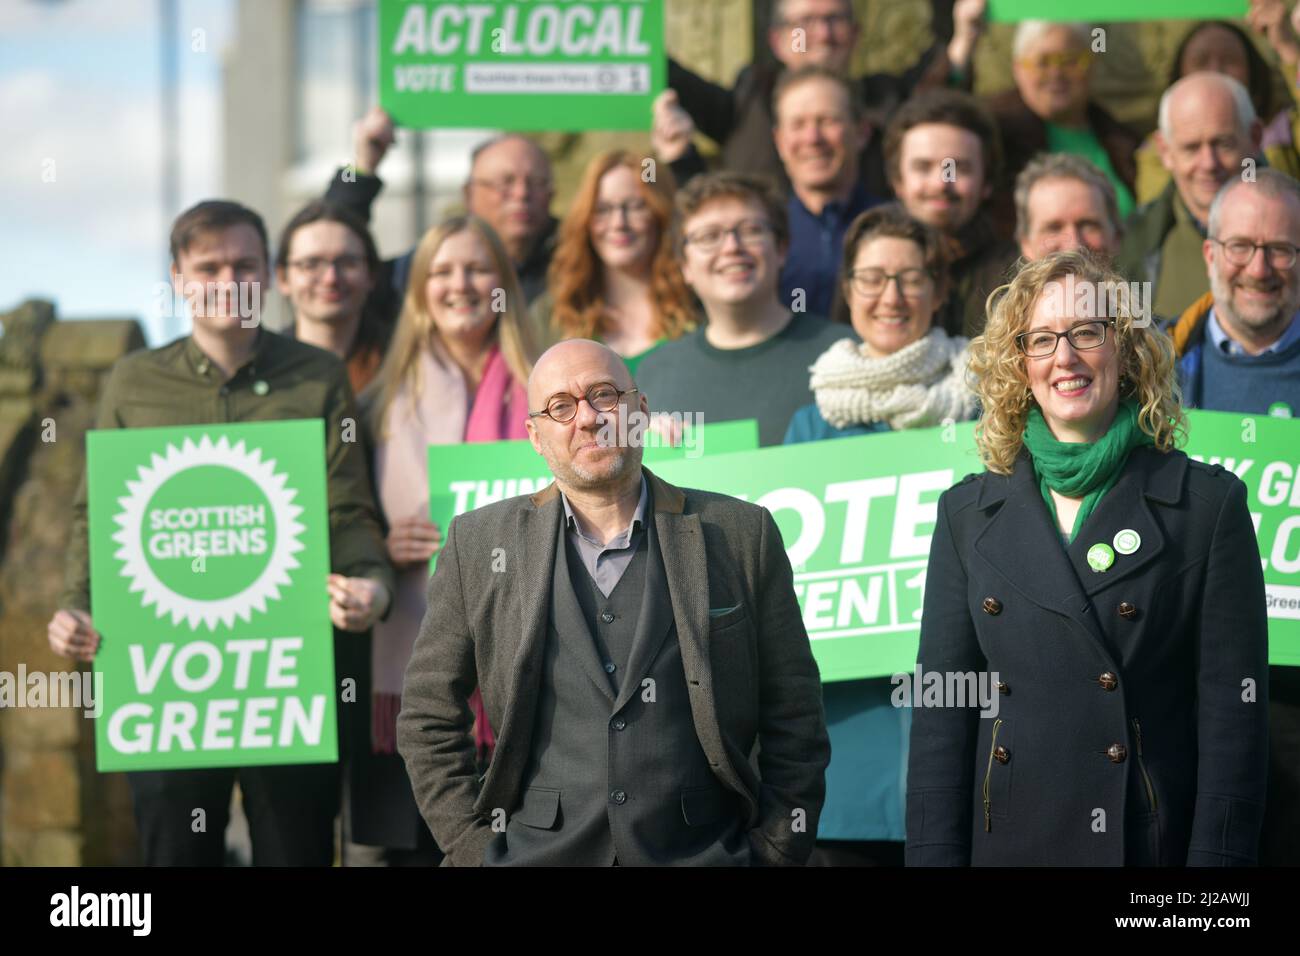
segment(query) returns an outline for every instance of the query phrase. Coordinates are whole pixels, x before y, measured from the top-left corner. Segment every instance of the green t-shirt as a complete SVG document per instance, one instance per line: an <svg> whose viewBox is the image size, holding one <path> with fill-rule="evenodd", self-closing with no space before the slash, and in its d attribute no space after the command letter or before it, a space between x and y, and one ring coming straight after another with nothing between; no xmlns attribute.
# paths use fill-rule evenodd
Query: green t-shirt
<svg viewBox="0 0 1300 956"><path fill-rule="evenodd" d="M1088 159L1102 171L1115 187L1118 202L1120 221L1124 222L1135 207L1135 200L1129 189L1117 174L1104 147L1090 129L1074 129L1059 126L1049 122L1046 126L1049 151L1076 154Z"/></svg>
<svg viewBox="0 0 1300 956"><path fill-rule="evenodd" d="M622 356L623 361L629 372L634 377L636 376L638 367L642 361L669 340L666 338L660 338L654 342L651 346L635 355L627 356Z"/></svg>

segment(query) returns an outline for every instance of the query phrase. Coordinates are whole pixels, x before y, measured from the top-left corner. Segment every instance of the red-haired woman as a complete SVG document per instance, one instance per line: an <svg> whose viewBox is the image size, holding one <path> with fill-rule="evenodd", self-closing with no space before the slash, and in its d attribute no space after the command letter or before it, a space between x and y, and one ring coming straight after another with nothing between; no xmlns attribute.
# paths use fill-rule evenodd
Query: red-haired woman
<svg viewBox="0 0 1300 956"><path fill-rule="evenodd" d="M633 375L640 360L662 342L676 338L696 323L696 308L674 259L671 230L673 192L665 166L662 180L640 158L625 150L610 150L597 155L587 167L567 215L560 227L557 246L549 269L547 293L534 302L531 311L534 324L547 344L566 338L599 339L623 357Z"/></svg>

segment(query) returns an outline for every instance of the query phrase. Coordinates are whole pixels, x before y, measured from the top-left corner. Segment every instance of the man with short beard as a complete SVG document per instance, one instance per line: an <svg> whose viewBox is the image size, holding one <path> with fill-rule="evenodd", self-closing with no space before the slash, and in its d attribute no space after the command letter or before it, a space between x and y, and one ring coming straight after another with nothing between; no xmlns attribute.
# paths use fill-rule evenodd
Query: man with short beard
<svg viewBox="0 0 1300 956"><path fill-rule="evenodd" d="M1018 257L1015 246L998 236L988 203L1001 173L1002 153L996 125L985 107L969 94L940 89L914 97L897 112L886 131L884 141L885 162L893 192L912 217L940 231L950 243L949 296L934 321L950 334L970 338L984 331L986 297L1004 280L1004 271Z"/></svg>
<svg viewBox="0 0 1300 956"><path fill-rule="evenodd" d="M1218 193L1211 205L1203 255L1211 289L1184 312L1173 329L1186 403L1190 407L1291 417L1300 413L1300 270L1296 260L1300 242L1300 184L1275 170L1257 170L1255 183L1232 178Z"/></svg>
<svg viewBox="0 0 1300 956"><path fill-rule="evenodd" d="M1286 417L1300 413L1300 261L1300 184L1283 174L1266 168L1257 172L1255 183L1232 179L1218 191L1209 209L1207 237L1202 247L1211 289L1188 308L1172 329L1185 402L1189 407ZM1300 861L1300 671L1293 667L1274 666L1269 669L1270 770L1259 856L1260 865L1297 865Z"/></svg>
<svg viewBox="0 0 1300 956"><path fill-rule="evenodd" d="M776 524L765 509L727 496L673 487L643 468L640 444L612 439L638 433L650 407L617 354L595 341L569 339L541 356L528 382L530 440L556 478L546 489L462 514L452 522L430 586L428 608L406 674L397 738L422 814L451 865L803 865L813 848L829 755L819 678L793 588L792 573ZM487 774L477 777L469 694L478 685L498 741Z"/></svg>

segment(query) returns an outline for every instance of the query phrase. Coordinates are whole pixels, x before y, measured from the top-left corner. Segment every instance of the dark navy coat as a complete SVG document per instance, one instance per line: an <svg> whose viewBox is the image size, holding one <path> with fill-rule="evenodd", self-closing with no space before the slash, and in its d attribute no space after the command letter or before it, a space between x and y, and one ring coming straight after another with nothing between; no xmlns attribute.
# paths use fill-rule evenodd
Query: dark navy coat
<svg viewBox="0 0 1300 956"><path fill-rule="evenodd" d="M1267 773L1267 623L1261 562L1243 482L1220 467L1191 462L1183 453L1141 448L1132 453L1118 482L1097 506L1067 550L1051 518L1027 453L1023 450L1012 475L971 475L941 496L929 559L918 664L921 671L997 672L998 717L980 717L978 709L918 707L914 710L908 779L906 859L909 865L1247 865L1256 863ZM1100 573L1088 566L1087 551L1123 530L1137 531L1141 545Z"/></svg>

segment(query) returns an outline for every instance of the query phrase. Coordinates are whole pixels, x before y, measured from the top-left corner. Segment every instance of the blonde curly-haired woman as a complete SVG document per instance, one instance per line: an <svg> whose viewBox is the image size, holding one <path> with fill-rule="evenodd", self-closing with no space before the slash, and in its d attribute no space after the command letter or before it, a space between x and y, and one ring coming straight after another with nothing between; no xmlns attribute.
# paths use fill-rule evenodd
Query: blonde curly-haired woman
<svg viewBox="0 0 1300 956"><path fill-rule="evenodd" d="M987 331L972 342L970 364L983 410L976 435L987 472L967 478L941 496L931 548L917 668L923 673L988 673L997 690L989 707L919 706L913 713L907 800L907 862L912 865L1245 865L1256 863L1267 770L1267 637L1263 579L1244 483L1222 468L1192 461L1174 447L1185 427L1176 387L1173 348L1164 331L1134 322L1121 278L1082 253L1068 251L1025 265L1013 281L990 296Z"/></svg>

